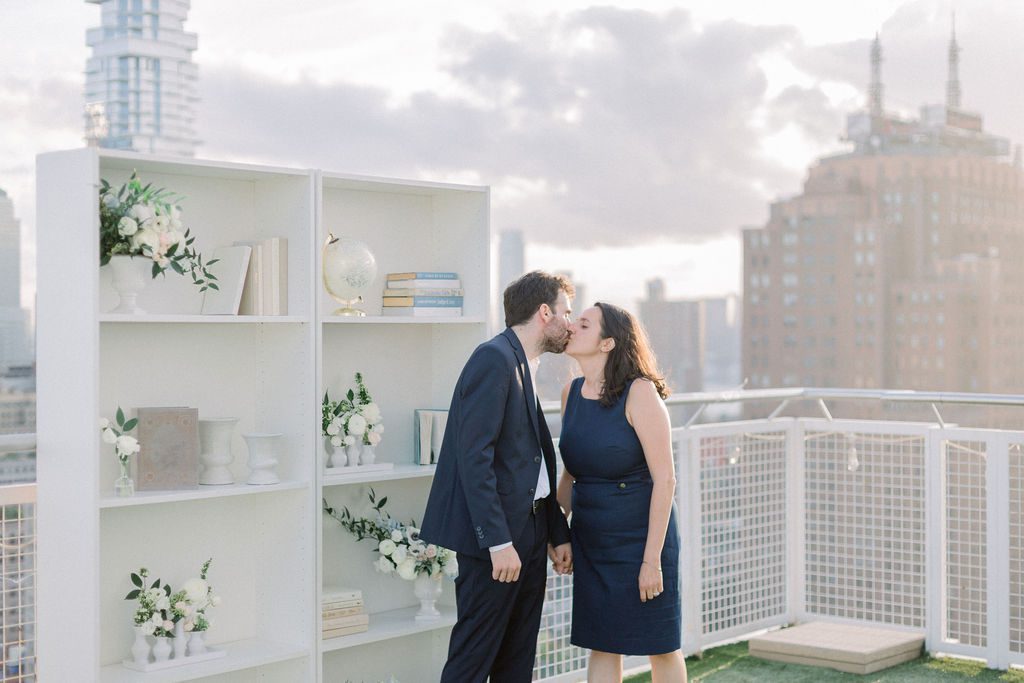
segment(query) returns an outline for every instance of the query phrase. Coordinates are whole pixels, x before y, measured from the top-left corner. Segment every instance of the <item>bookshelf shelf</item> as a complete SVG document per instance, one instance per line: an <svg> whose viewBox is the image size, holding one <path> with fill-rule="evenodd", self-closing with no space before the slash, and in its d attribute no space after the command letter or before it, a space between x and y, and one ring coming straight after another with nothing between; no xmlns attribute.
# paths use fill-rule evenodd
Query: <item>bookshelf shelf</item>
<svg viewBox="0 0 1024 683"><path fill-rule="evenodd" d="M166 491L138 492L133 496L124 498L120 497L106 496L100 498L99 505L101 509L123 508L144 505L184 503L197 500L257 495L309 489L310 483L296 481L270 485L260 486L241 483L224 486L201 486L196 490L176 491L170 492Z"/></svg>
<svg viewBox="0 0 1024 683"><path fill-rule="evenodd" d="M364 317L327 316L321 321L325 324L389 324L412 325L454 325L481 324L487 321L481 316L443 317L428 317L376 316L368 315Z"/></svg>
<svg viewBox="0 0 1024 683"><path fill-rule="evenodd" d="M391 639L448 628L456 623L456 613L454 608L441 606L439 610L442 617L433 621L416 622L415 617L418 607L405 608L370 614L370 625L368 630L362 633L338 637L322 641L322 651L326 653L365 645Z"/></svg>
<svg viewBox="0 0 1024 683"><path fill-rule="evenodd" d="M265 316L227 315L176 315L172 314L156 315L141 315L101 314L98 319L101 324L305 324L311 322L307 318L300 316Z"/></svg>
<svg viewBox="0 0 1024 683"><path fill-rule="evenodd" d="M204 662L189 664L160 671L140 672L130 670L117 663L102 667L99 680L103 683L167 683L192 680L265 666L294 659L308 658L312 649L304 645L289 645L261 639L247 639L213 646L228 651L225 657Z"/></svg>
<svg viewBox="0 0 1024 683"><path fill-rule="evenodd" d="M429 478L433 477L436 467L435 465L397 465L392 470L372 472L347 474L334 474L326 475L323 480L323 487L338 486L361 483L368 483L399 480L406 479Z"/></svg>

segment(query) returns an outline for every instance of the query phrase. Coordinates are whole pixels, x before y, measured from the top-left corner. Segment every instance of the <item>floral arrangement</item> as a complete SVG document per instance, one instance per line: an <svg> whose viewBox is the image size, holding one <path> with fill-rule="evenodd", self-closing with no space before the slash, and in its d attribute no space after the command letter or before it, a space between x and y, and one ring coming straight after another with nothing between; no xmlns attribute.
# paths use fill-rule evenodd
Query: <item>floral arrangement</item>
<svg viewBox="0 0 1024 683"><path fill-rule="evenodd" d="M211 623L206 614L207 609L220 604L221 598L213 593L213 589L207 581L207 576L212 557L202 565L199 577L190 579L183 584L182 588L171 597L171 612L175 621L184 620L183 627L185 632L200 631L207 631L210 627Z"/></svg>
<svg viewBox="0 0 1024 683"><path fill-rule="evenodd" d="M150 587L146 589L146 584L149 574L147 569L143 567L136 573L130 573L131 581L135 588L126 595L125 600L137 600L138 604L133 617L133 621L136 626L141 627L146 635L165 636L173 637L174 623L171 613L171 590L169 585L157 578Z"/></svg>
<svg viewBox="0 0 1024 683"><path fill-rule="evenodd" d="M346 506L340 513L323 500L323 510L336 520L359 541L372 540L376 542L379 555L375 568L385 574L395 573L402 579L413 580L420 576L439 577L443 574L453 578L459 573L456 552L421 541L414 519L408 526L395 520L383 509L387 502L386 496L377 501L375 492L371 487L368 497L376 519L354 517Z"/></svg>
<svg viewBox="0 0 1024 683"><path fill-rule="evenodd" d="M338 447L352 445L359 443L375 446L380 443L384 429L381 411L366 389L361 372L356 372L357 391L349 390L345 399L338 401L331 401L326 391L322 406L322 432L324 436L329 437L332 445Z"/></svg>
<svg viewBox="0 0 1024 683"><path fill-rule="evenodd" d="M100 418L100 425L103 441L114 445L117 456L122 465L126 466L130 456L139 452L140 447L136 438L126 434L137 426L138 418L133 418L126 421L122 409L118 407L116 415L116 427L106 418Z"/></svg>
<svg viewBox="0 0 1024 683"><path fill-rule="evenodd" d="M114 255L141 256L153 260L152 277L162 274L169 268L180 275L190 274L194 284L200 287L200 291L220 289L215 282L217 278L207 269L219 260L214 259L204 264L201 254L192 248L195 237L190 237L190 230L183 228L180 207L172 203L177 196L162 189L155 189L149 184L143 185L134 171L129 181L115 191L106 180L102 180L99 190L100 236L100 266L106 265Z"/></svg>

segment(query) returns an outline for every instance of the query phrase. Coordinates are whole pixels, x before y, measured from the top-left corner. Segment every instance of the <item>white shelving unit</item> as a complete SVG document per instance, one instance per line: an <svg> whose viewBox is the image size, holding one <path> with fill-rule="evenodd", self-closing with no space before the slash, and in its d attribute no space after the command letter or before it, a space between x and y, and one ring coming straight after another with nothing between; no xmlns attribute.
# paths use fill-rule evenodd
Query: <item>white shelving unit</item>
<svg viewBox="0 0 1024 683"><path fill-rule="evenodd" d="M369 486L389 497L388 510L399 520L420 519L434 468L412 464L413 409L447 407L458 373L473 347L485 339L489 302L489 196L486 188L348 176L317 171L155 157L103 150L85 149L41 155L38 162L39 279L38 300L39 597L37 612L40 674L47 680L162 681L198 679L291 681L376 680L393 675L404 681L437 679L453 620L453 588L449 583L442 598L449 606L439 622L416 623L412 584L373 572L373 545L357 543L321 510L321 499L362 512ZM235 241L281 236L288 238L288 316L202 316L200 295L188 279L172 275L149 283L138 299L147 315L109 315L117 299L105 268L98 268L97 188L101 177L118 186L136 169L144 181L183 195L183 218L204 255ZM140 493L129 499L112 497L117 459L99 437L97 418L142 406L195 406L202 417L239 417L233 445L235 486ZM132 641L129 573L141 566L176 586L195 574L206 557L214 557L209 578L224 602L213 611L209 643L229 650L225 658L142 675L121 667ZM377 461L396 463L392 470L324 475L325 448L320 432L320 401L325 390L339 396L351 387L357 370L382 409L386 430ZM464 318L436 320L390 318L379 315L385 272L407 270L457 270L467 292ZM320 248L329 231L365 240L377 258L380 273L366 300L367 318L339 318L330 314L337 306L321 288ZM371 627L366 633L324 641L320 638L320 596L324 586L345 585L362 589ZM270 430L285 434L278 471L283 482L272 486L246 486L246 450L241 433ZM68 614L82 615L99 628L69 630ZM386 649L403 638L400 662Z"/></svg>

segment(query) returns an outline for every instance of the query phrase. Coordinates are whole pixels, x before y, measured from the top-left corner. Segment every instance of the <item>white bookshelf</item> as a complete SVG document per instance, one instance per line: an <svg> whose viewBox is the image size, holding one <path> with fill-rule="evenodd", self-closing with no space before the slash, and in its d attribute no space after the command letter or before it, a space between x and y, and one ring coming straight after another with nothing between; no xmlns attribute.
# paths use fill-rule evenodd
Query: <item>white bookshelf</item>
<svg viewBox="0 0 1024 683"><path fill-rule="evenodd" d="M39 599L37 613L40 674L48 680L163 681L215 677L219 680L330 681L353 677L414 679L379 644L399 638L424 680L438 677L453 613L454 589L448 581L441 602L449 606L440 622L416 623L412 583L374 573L372 543L358 544L321 510L321 499L362 512L368 487L389 498L388 510L399 520L421 519L434 468L413 463L413 410L447 407L457 375L471 350L486 338L490 300L488 189L317 172L86 149L40 155L37 174L39 235L38 360ZM276 316L202 316L202 298L189 278L171 275L148 283L138 299L147 314L126 316L107 313L117 302L106 268L98 268L97 188L101 177L117 187L135 168L144 181L182 195L183 219L207 259L214 248L237 241L283 236L288 240L288 315ZM179 491L139 492L129 499L112 496L117 460L100 438L96 418L143 406L198 407L200 417L239 417L233 441L235 485ZM227 648L227 657L143 675L120 666L132 643L129 572L144 566L174 586L195 575L206 557L214 557L209 579L224 601L213 612L208 644ZM325 390L338 397L350 387L357 369L382 409L386 429L377 461L395 463L393 470L326 474L324 441L320 435L320 401ZM436 319L379 316L386 272L411 270L458 271L466 291L464 317ZM366 297L366 318L339 318L330 314L338 306L321 287L320 250L328 231L366 241L378 260L378 277ZM371 619L370 631L353 637L321 641L319 604L324 584L360 587ZM247 452L242 432L281 431L280 485L245 485ZM68 639L67 614L86 614L100 626Z"/></svg>

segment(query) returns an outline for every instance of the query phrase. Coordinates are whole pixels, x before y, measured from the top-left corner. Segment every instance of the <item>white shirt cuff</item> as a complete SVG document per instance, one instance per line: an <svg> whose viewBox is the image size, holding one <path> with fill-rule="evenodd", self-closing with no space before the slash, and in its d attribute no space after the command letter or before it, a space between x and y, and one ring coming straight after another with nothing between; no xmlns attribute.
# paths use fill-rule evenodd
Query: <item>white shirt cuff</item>
<svg viewBox="0 0 1024 683"><path fill-rule="evenodd" d="M492 553L498 552L512 546L514 544L511 542L507 542L496 546L491 546L488 550Z"/></svg>

